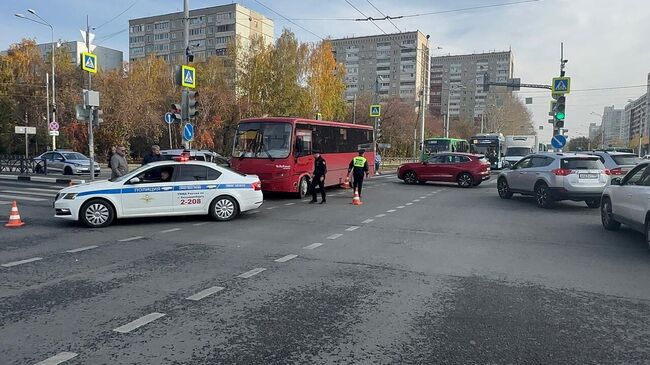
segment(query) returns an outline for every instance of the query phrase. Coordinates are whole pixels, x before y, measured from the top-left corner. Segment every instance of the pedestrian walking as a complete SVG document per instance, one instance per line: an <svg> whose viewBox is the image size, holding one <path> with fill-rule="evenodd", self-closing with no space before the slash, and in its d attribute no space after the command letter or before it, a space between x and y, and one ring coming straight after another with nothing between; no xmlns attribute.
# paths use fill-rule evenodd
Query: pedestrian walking
<svg viewBox="0 0 650 365"><path fill-rule="evenodd" d="M375 154L375 173L376 175L380 175L380 170L382 159L378 149L377 152Z"/></svg>
<svg viewBox="0 0 650 365"><path fill-rule="evenodd" d="M321 192L321 204L325 204L326 202L325 180L325 176L327 172L326 162L318 151L314 151L314 167L313 178L310 185L312 200L308 203L312 204L317 202L317 197L316 190L317 186Z"/></svg>
<svg viewBox="0 0 650 365"><path fill-rule="evenodd" d="M361 198L361 193L363 184L364 176L367 177L369 176L369 171L367 159L364 156L365 150L362 149L358 151L358 156L354 157L349 165L348 172L348 176L352 170L353 172L353 187L357 192L359 194L359 198Z"/></svg>
<svg viewBox="0 0 650 365"><path fill-rule="evenodd" d="M126 154L126 148L123 146L119 146L116 148L116 152L111 158L111 180L114 180L128 173L128 164L125 156Z"/></svg>
<svg viewBox="0 0 650 365"><path fill-rule="evenodd" d="M143 158L142 165L145 165L149 163L160 161L162 161L162 157L160 151L160 147L157 145L152 145L151 150L151 152Z"/></svg>

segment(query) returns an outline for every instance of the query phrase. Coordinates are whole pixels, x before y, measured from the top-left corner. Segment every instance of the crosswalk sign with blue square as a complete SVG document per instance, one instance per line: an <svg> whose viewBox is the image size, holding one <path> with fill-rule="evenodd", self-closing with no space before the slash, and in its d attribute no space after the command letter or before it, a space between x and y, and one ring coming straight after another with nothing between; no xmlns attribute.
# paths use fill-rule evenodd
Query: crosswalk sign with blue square
<svg viewBox="0 0 650 365"><path fill-rule="evenodd" d="M196 72L194 67L183 65L182 68L182 85L183 87L194 88L196 87Z"/></svg>
<svg viewBox="0 0 650 365"><path fill-rule="evenodd" d="M568 94L570 91L570 81L571 81L569 77L556 77L558 78L553 78L552 83L552 93L557 94Z"/></svg>
<svg viewBox="0 0 650 365"><path fill-rule="evenodd" d="M374 105L370 105L370 111L369 116L372 117L380 117L381 115L381 105L379 104L372 104Z"/></svg>
<svg viewBox="0 0 650 365"><path fill-rule="evenodd" d="M82 69L88 72L93 73L97 73L98 66L97 63L97 56L94 54L86 52L82 52Z"/></svg>

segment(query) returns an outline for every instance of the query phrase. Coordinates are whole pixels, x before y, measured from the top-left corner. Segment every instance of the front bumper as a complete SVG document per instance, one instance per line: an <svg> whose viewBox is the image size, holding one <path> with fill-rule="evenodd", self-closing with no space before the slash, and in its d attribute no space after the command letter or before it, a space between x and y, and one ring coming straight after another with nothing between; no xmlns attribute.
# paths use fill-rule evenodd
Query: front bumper
<svg viewBox="0 0 650 365"><path fill-rule="evenodd" d="M74 199L72 200L60 199L55 201L53 205L55 212L54 217L69 220L74 220L74 221L78 220L78 216L79 210L78 204L76 204Z"/></svg>

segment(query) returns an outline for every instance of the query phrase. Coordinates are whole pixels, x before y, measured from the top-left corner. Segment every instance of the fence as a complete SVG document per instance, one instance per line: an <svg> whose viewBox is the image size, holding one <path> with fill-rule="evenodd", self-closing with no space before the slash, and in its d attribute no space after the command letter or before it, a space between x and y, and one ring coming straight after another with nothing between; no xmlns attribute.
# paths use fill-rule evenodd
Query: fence
<svg viewBox="0 0 650 365"><path fill-rule="evenodd" d="M14 155L0 155L0 173L4 172L25 174L30 173L38 173L47 174L47 165L46 160L36 160L32 158L25 158L24 156Z"/></svg>
<svg viewBox="0 0 650 365"><path fill-rule="evenodd" d="M402 164L406 163L417 162L418 162L418 160L413 158L395 157L387 157L382 159L381 169L389 169L396 168Z"/></svg>

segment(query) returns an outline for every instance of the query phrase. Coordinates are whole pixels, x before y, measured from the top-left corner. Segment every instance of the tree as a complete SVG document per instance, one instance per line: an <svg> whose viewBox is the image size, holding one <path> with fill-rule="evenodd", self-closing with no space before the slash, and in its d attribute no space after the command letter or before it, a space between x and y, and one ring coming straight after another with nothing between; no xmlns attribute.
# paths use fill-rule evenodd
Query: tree
<svg viewBox="0 0 650 365"><path fill-rule="evenodd" d="M343 120L347 112L347 105L344 99L344 93L346 86L344 81L345 77L345 67L341 64L337 64L336 59L334 57L331 41L325 40L313 46L310 55L309 60L307 81L309 92L311 99L312 115L318 111L322 114L323 118L329 120Z"/></svg>
<svg viewBox="0 0 650 365"><path fill-rule="evenodd" d="M522 101L511 93L504 93L497 97L496 93L491 93L486 100L488 100L485 117L487 129L492 132L499 133L506 135L529 134L534 134L535 132L532 122L532 116L530 112Z"/></svg>
<svg viewBox="0 0 650 365"><path fill-rule="evenodd" d="M572 151L585 151L590 149L591 145L591 141L586 137L577 137L579 138L570 139L568 144L567 146L567 150Z"/></svg>

